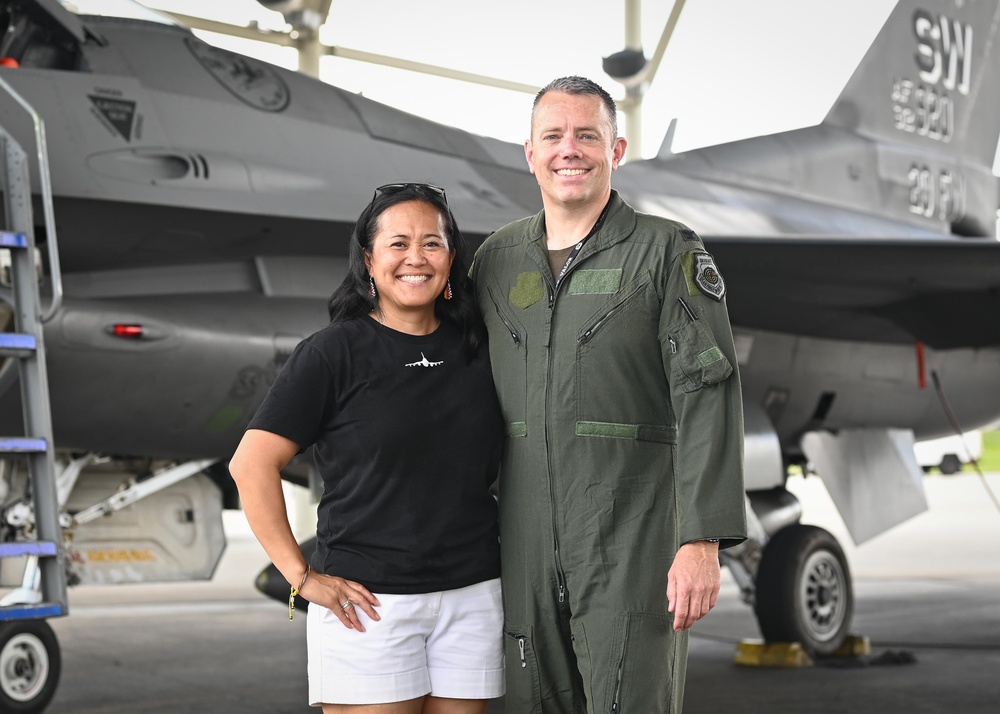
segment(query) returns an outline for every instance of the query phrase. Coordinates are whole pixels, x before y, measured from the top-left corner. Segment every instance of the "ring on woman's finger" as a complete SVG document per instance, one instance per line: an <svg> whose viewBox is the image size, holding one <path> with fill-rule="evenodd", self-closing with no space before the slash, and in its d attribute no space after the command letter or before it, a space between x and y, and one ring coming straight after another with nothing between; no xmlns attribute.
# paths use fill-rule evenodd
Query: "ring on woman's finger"
<svg viewBox="0 0 1000 714"><path fill-rule="evenodd" d="M345 610L350 606L354 604L348 599L341 604L342 609Z"/></svg>

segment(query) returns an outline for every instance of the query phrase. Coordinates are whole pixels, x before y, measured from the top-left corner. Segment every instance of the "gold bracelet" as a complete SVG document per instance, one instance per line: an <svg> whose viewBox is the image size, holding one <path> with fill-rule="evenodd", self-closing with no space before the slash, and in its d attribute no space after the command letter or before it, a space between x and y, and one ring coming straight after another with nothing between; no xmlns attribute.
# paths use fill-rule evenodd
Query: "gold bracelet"
<svg viewBox="0 0 1000 714"><path fill-rule="evenodd" d="M292 622L295 607L294 600L296 596L298 596L301 589L304 585L309 575L311 568L309 564L307 564L305 571L297 587L291 586L288 604L289 618Z"/></svg>

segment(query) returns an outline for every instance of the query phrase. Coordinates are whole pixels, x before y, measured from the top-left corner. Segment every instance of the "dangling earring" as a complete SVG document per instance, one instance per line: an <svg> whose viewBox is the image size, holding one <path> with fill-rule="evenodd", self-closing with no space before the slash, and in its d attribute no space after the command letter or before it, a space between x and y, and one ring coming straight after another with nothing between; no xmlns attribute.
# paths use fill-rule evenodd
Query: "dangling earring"
<svg viewBox="0 0 1000 714"><path fill-rule="evenodd" d="M370 288L369 295L373 300L376 299L377 295L375 286L374 281L371 276L369 279L370 284Z"/></svg>
<svg viewBox="0 0 1000 714"><path fill-rule="evenodd" d="M453 296L452 289L450 283L450 277L447 281L443 296L445 300L451 300Z"/></svg>

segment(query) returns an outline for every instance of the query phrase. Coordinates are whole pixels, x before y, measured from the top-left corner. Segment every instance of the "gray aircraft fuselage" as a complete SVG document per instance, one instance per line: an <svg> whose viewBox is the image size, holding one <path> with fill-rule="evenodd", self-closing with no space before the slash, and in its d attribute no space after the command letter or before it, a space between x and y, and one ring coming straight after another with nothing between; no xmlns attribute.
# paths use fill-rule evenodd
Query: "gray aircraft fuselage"
<svg viewBox="0 0 1000 714"><path fill-rule="evenodd" d="M526 166L521 147L429 122L293 72L212 47L179 26L85 17L81 27L35 8L18 16L20 67L0 70L0 74L45 120L66 301L45 332L56 443L60 448L159 458L228 457L292 345L326 323L325 301L344 274L351 225L379 184L406 179L444 185L460 226L475 244L500 225L540 210L539 188ZM923 50L946 52L917 16L901 32L899 57L883 57L885 86L871 92L871 102L885 104L911 75L951 113L919 135L888 108L883 119L844 119L844 105L869 97L866 85L851 85L822 126L629 164L614 174L614 187L637 209L681 220L700 233L726 279L746 402L760 405L772 421L788 460L801 458L797 437L809 429L910 428L920 437L938 436L952 428L927 375L936 374L965 429L1000 419L1000 323L997 319L1000 249L993 239L998 192L990 155L974 158L1000 131L997 69L973 64L972 90L944 73L932 86ZM0 123L35 151L28 117L15 101L1 96ZM1 379L0 432L16 433L21 417L15 379ZM41 207L35 204L36 238L46 243ZM141 326L141 335L117 336L115 326ZM977 11L990 21L997 9L981 2ZM3 2L8 14L33 2ZM964 116L974 109L988 130Z"/></svg>

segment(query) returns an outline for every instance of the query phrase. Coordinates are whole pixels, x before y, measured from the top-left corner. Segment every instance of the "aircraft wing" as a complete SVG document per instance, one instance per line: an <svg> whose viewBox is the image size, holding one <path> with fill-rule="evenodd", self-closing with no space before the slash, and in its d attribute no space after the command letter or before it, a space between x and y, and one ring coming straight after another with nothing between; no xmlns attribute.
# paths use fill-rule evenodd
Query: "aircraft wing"
<svg viewBox="0 0 1000 714"><path fill-rule="evenodd" d="M737 326L823 338L902 343L920 341L937 349L1000 345L1000 245L996 240L928 238L891 240L887 239L797 236L746 239L703 235L707 247L716 259L728 287L730 316Z"/></svg>

